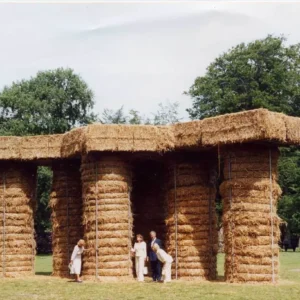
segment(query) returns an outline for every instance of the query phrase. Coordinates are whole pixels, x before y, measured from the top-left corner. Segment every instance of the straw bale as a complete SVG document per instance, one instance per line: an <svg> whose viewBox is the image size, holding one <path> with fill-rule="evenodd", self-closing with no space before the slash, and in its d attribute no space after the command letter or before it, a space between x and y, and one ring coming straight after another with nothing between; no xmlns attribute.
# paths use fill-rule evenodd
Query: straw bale
<svg viewBox="0 0 300 300"><path fill-rule="evenodd" d="M222 144L244 143L254 141L274 141L280 143L284 143L286 140L286 130L284 118L284 115L271 112L265 109L256 109L258 110L247 111L239 113L229 114L211 118L205 119L201 122L202 144L204 146L208 146Z"/></svg>
<svg viewBox="0 0 300 300"><path fill-rule="evenodd" d="M14 277L16 272L21 276L26 276L28 273L33 274L33 270L35 249L33 215L34 207L33 195L35 180L35 167L28 163L22 162L12 162L5 164L0 165L0 215L0 257L0 273L5 277Z"/></svg>
<svg viewBox="0 0 300 300"><path fill-rule="evenodd" d="M84 256L84 275L89 276L96 275L96 269L99 277L107 277L132 276L132 264L130 254L132 231L132 219L129 195L131 188L131 179L129 166L119 158L112 156L104 156L99 160L93 156L88 156L83 159L81 170L82 188L84 203L84 220L85 232L84 236L87 250ZM96 264L96 250L98 254L98 259ZM109 261L107 257L115 257Z"/></svg>
<svg viewBox="0 0 300 300"><path fill-rule="evenodd" d="M299 145L300 143L300 118L296 117L284 116L284 120L286 128L286 141L288 145L292 144Z"/></svg>
<svg viewBox="0 0 300 300"><path fill-rule="evenodd" d="M85 134L85 152L87 153L91 151L117 151L118 149L117 139L118 140L119 125L108 125L96 124L92 124L87 127Z"/></svg>
<svg viewBox="0 0 300 300"><path fill-rule="evenodd" d="M60 158L61 156L60 152L63 135L43 135L41 136L26 136L21 138L19 147L20 149L21 159L26 160L42 159L53 158Z"/></svg>
<svg viewBox="0 0 300 300"><path fill-rule="evenodd" d="M167 201L168 213L166 220L168 239L166 243L167 250L171 255L175 255L175 251L177 247L177 255L179 262L177 270L179 277L202 277L208 279L214 279L216 275L217 231L216 228L216 218L214 209L215 189L210 187L208 163L204 160L195 162L196 161L178 163L176 167L176 195L174 187L174 172L167 173L169 177L168 184L169 189L166 197ZM176 223L177 221L177 240L175 240ZM177 214L175 217L175 205ZM176 205L175 202L175 194L176 196ZM211 206L211 214L210 211L210 204Z"/></svg>
<svg viewBox="0 0 300 300"><path fill-rule="evenodd" d="M202 122L200 121L191 121L193 122L179 123L173 125L175 137L175 147L180 149L182 148L199 147L201 144L201 139L202 135L201 130L201 126Z"/></svg>
<svg viewBox="0 0 300 300"><path fill-rule="evenodd" d="M163 141L163 140L159 138L159 129L155 126L150 125L146 125L144 126L134 126L132 127L133 131L133 139L134 151L157 151L158 149L158 144Z"/></svg>
<svg viewBox="0 0 300 300"><path fill-rule="evenodd" d="M63 135L61 146L61 157L63 158L70 157L74 157L79 155L84 152L84 147L86 139L86 133L87 127L80 127L71 130Z"/></svg>
<svg viewBox="0 0 300 300"><path fill-rule="evenodd" d="M21 158L20 147L21 138L19 137L7 136L4 136L0 137L0 159L3 160L19 159Z"/></svg>
<svg viewBox="0 0 300 300"><path fill-rule="evenodd" d="M263 278L259 275L264 274L272 274L272 260L276 267L274 270L274 276L278 278L278 242L280 235L278 218L276 214L276 205L282 191L276 181L277 175L277 167L278 153L277 149L272 148L272 160L273 164L271 170L267 168L269 161L269 152L258 146L256 150L254 147L237 146L226 149L224 171L225 175L225 180L220 187L220 193L223 199L223 218L225 261L225 280L232 282L255 282L266 281L271 282L272 277ZM233 159L233 169L229 168L229 154ZM270 196L272 196L273 212L270 211ZM260 157L259 165L255 160L254 157ZM245 272L253 275L251 277L244 276ZM271 236L273 231L273 239ZM270 176L272 180L270 183Z"/></svg>
<svg viewBox="0 0 300 300"><path fill-rule="evenodd" d="M50 197L50 201L49 205L52 210L51 216L52 224L52 238L53 260L53 276L70 276L66 272L71 253L78 240L83 237L82 216L82 201L80 179L80 167L78 162L74 161L65 162L61 161L58 161L53 164L53 178L52 191Z"/></svg>

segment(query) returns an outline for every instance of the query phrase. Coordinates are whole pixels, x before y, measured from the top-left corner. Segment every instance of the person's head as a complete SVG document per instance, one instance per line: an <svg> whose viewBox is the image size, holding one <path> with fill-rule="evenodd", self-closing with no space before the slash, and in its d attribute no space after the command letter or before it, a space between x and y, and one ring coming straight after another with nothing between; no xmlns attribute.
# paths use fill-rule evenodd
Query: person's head
<svg viewBox="0 0 300 300"><path fill-rule="evenodd" d="M84 247L85 243L86 242L82 239L80 239L77 244L79 248L80 247Z"/></svg>
<svg viewBox="0 0 300 300"><path fill-rule="evenodd" d="M150 236L152 240L156 238L156 232L155 231L151 231L150 234Z"/></svg>
<svg viewBox="0 0 300 300"><path fill-rule="evenodd" d="M137 242L141 242L145 240L144 239L142 235L141 234L137 234L136 238Z"/></svg>
<svg viewBox="0 0 300 300"><path fill-rule="evenodd" d="M156 252L160 249L160 246L159 245L155 243L152 247L152 249L155 253Z"/></svg>

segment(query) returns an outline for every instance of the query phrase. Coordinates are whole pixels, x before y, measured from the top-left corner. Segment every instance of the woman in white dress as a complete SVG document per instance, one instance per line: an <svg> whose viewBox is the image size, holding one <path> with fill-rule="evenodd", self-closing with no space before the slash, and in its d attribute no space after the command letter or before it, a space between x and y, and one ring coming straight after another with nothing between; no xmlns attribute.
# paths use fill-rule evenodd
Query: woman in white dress
<svg viewBox="0 0 300 300"><path fill-rule="evenodd" d="M143 282L144 280L144 271L145 263L147 256L147 247L146 243L145 243L142 235L138 234L136 237L136 241L131 251L134 253L135 259L135 264L137 279L139 282Z"/></svg>
<svg viewBox="0 0 300 300"><path fill-rule="evenodd" d="M158 244L154 244L152 247L153 251L156 253L157 257L163 264L162 274L163 276L163 281L164 283L169 282L171 282L171 267L173 260L173 258L162 249L160 247Z"/></svg>
<svg viewBox="0 0 300 300"><path fill-rule="evenodd" d="M70 265L70 272L71 274L75 274L76 280L76 282L82 282L82 280L80 278L81 269L82 259L82 254L84 250L85 241L81 239L80 239L77 244L74 248L71 258Z"/></svg>

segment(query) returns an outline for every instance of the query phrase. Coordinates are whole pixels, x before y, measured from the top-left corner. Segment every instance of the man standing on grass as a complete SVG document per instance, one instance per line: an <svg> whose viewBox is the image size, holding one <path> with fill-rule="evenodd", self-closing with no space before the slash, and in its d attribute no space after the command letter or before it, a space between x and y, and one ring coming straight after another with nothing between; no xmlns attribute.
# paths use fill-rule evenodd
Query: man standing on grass
<svg viewBox="0 0 300 300"><path fill-rule="evenodd" d="M157 282L161 280L161 264L157 257L156 253L153 251L152 247L154 244L158 244L160 248L162 248L162 244L161 240L156 237L156 233L155 231L151 231L150 234L151 241L150 242L148 245L148 253L149 255L147 259L150 260L151 269L152 273L152 277L154 282Z"/></svg>

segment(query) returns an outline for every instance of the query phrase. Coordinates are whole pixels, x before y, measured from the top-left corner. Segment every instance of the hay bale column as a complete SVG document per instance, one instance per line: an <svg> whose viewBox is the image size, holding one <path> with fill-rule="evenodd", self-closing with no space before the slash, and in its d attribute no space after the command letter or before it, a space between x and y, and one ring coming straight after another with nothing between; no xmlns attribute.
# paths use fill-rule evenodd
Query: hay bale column
<svg viewBox="0 0 300 300"><path fill-rule="evenodd" d="M82 209L81 175L80 172L80 163L76 161L58 161L53 163L52 169L53 171L53 180L50 204L52 211L51 217L52 223L52 239L53 261L53 276L69 277L68 265L74 247L79 239L83 238Z"/></svg>
<svg viewBox="0 0 300 300"><path fill-rule="evenodd" d="M132 278L132 263L130 254L132 234L132 217L130 201L131 181L131 169L129 165L118 156L103 156L94 154L86 157L82 163L82 180L84 207L84 218L85 230L84 237L87 243L87 251L84 256L84 275L102 280L118 280Z"/></svg>
<svg viewBox="0 0 300 300"><path fill-rule="evenodd" d="M224 176L225 180L221 185L220 190L223 200L223 218L225 249L225 280L231 282L276 282L278 278L278 258L279 252L278 248L279 228L278 218L276 214L276 205L281 192L280 188L277 183L277 162L279 153L276 147L269 148L265 146L248 145L226 148L224 155Z"/></svg>
<svg viewBox="0 0 300 300"><path fill-rule="evenodd" d="M167 193L168 217L166 222L167 226L167 243L166 247L174 259L173 278L183 279L216 279L216 273L217 235L215 207L215 195L216 191L214 187L210 182L210 175L208 163L202 162L198 159L177 164L173 163L169 171L168 177L169 189Z"/></svg>
<svg viewBox="0 0 300 300"><path fill-rule="evenodd" d="M36 168L28 163L6 162L1 162L0 165L0 276L7 277L14 277L34 275L35 246L34 233L34 225L33 214L35 207L35 188Z"/></svg>

